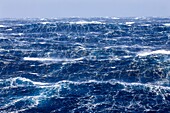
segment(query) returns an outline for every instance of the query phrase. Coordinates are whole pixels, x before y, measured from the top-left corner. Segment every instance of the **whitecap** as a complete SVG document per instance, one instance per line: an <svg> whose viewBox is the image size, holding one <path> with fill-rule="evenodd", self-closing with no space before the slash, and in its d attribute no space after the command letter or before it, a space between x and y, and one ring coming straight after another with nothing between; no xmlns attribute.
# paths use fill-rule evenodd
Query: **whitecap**
<svg viewBox="0 0 170 113"><path fill-rule="evenodd" d="M112 17L112 19L121 19L117 17L116 17Z"/></svg>
<svg viewBox="0 0 170 113"><path fill-rule="evenodd" d="M109 49L114 47L112 46L108 46L104 47L104 49Z"/></svg>
<svg viewBox="0 0 170 113"><path fill-rule="evenodd" d="M0 51L5 51L5 49L1 49L0 47Z"/></svg>
<svg viewBox="0 0 170 113"><path fill-rule="evenodd" d="M30 80L30 79L22 77L14 77L16 78L11 78L4 80L0 79L0 83L5 84L5 88L4 86L3 89L15 88L16 87L17 88L18 87L33 86L43 87L47 87L51 86L51 83L38 82Z"/></svg>
<svg viewBox="0 0 170 113"><path fill-rule="evenodd" d="M12 31L12 29L6 29L6 31Z"/></svg>
<svg viewBox="0 0 170 113"><path fill-rule="evenodd" d="M137 18L133 18L136 20L140 19L140 17L135 17Z"/></svg>
<svg viewBox="0 0 170 113"><path fill-rule="evenodd" d="M170 23L165 23L167 24L162 24L165 26L170 27Z"/></svg>
<svg viewBox="0 0 170 113"><path fill-rule="evenodd" d="M23 33L13 33L11 34L15 36L16 35L17 35L21 36L25 34Z"/></svg>
<svg viewBox="0 0 170 113"><path fill-rule="evenodd" d="M5 37L4 37L0 37L0 39L9 39Z"/></svg>
<svg viewBox="0 0 170 113"><path fill-rule="evenodd" d="M140 52L136 55L139 56L146 56L154 54L161 54L170 55L170 51L164 50L157 50L155 51L150 51Z"/></svg>
<svg viewBox="0 0 170 113"><path fill-rule="evenodd" d="M20 77L15 77L17 78L12 78L12 81L15 82L18 80L22 81L23 82L23 86L25 82L26 82L36 85L48 85L48 83L36 82L26 78Z"/></svg>
<svg viewBox="0 0 170 113"><path fill-rule="evenodd" d="M123 58L131 58L133 56L126 55L128 56L123 56Z"/></svg>
<svg viewBox="0 0 170 113"><path fill-rule="evenodd" d="M135 23L136 22L127 22L124 24L129 25L131 25Z"/></svg>
<svg viewBox="0 0 170 113"><path fill-rule="evenodd" d="M47 19L44 18L39 19L42 20L42 21Z"/></svg>
<svg viewBox="0 0 170 113"><path fill-rule="evenodd" d="M24 57L23 60L28 61L34 61L47 62L53 62L51 61L58 62L70 62L82 60L84 59L82 57L73 59L61 58L44 58L30 57Z"/></svg>
<svg viewBox="0 0 170 113"><path fill-rule="evenodd" d="M1 27L5 27L7 26L1 25L0 26Z"/></svg>
<svg viewBox="0 0 170 113"><path fill-rule="evenodd" d="M106 24L98 21L78 21L76 22L68 22L71 24Z"/></svg>
<svg viewBox="0 0 170 113"><path fill-rule="evenodd" d="M50 22L42 22L40 23L45 25L46 24L50 24Z"/></svg>
<svg viewBox="0 0 170 113"><path fill-rule="evenodd" d="M29 74L37 76L40 76L38 75L40 74L36 73L29 72ZM32 65L31 64L31 66L32 66Z"/></svg>
<svg viewBox="0 0 170 113"><path fill-rule="evenodd" d="M139 26L147 26L145 27L152 25L150 24L142 24Z"/></svg>

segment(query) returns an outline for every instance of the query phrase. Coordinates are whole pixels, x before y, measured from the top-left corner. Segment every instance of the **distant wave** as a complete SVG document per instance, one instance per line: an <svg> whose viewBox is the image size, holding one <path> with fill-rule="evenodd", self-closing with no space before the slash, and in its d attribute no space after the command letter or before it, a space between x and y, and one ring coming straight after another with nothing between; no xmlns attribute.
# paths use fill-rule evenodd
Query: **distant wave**
<svg viewBox="0 0 170 113"><path fill-rule="evenodd" d="M71 24L106 24L98 21L78 21L76 22L68 22Z"/></svg>

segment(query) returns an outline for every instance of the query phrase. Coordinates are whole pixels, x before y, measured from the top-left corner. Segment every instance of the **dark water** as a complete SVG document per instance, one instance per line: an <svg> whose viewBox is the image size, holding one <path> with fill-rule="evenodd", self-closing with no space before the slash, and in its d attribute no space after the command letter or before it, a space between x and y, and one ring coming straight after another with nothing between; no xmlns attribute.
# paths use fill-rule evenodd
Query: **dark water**
<svg viewBox="0 0 170 113"><path fill-rule="evenodd" d="M12 112L39 113L43 112L70 113L118 113L122 112L137 113L156 113L170 112L170 18L89 18L66 18L62 19L1 19L0 22L0 112L3 113Z"/></svg>

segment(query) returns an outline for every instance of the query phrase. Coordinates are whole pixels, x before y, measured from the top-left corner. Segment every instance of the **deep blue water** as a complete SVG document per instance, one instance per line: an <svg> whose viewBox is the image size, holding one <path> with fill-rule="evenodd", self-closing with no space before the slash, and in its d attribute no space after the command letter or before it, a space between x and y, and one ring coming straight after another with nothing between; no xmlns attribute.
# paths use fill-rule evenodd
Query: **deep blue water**
<svg viewBox="0 0 170 113"><path fill-rule="evenodd" d="M0 22L0 113L14 112L25 113L40 113L44 112L49 113L115 113L125 112L132 113L159 113L170 112L170 18L61 18L59 19L1 19Z"/></svg>

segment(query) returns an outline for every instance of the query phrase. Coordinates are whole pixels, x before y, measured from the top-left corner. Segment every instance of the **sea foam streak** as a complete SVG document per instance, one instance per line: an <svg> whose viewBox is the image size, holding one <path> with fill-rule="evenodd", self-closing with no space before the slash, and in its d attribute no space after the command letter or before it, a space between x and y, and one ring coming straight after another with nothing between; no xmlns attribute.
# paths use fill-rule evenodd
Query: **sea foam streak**
<svg viewBox="0 0 170 113"><path fill-rule="evenodd" d="M154 54L161 54L170 55L170 51L164 50L157 50L155 51L151 51L141 52L136 55L139 56L146 56Z"/></svg>
<svg viewBox="0 0 170 113"><path fill-rule="evenodd" d="M69 59L65 58L43 58L29 57L24 57L23 60L30 61L34 61L47 62L45 61L49 62L47 61L51 62L53 61L56 62L70 62L82 60L84 59L82 58Z"/></svg>

